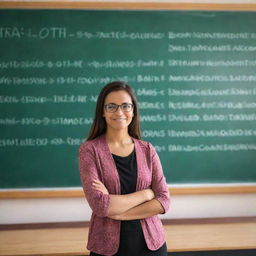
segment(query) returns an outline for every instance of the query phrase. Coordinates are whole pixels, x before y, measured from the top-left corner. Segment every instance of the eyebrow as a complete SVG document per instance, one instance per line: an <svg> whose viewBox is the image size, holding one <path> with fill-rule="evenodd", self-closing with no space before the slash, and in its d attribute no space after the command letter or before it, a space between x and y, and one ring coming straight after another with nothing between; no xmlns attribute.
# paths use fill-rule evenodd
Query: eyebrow
<svg viewBox="0 0 256 256"><path fill-rule="evenodd" d="M124 102L120 104L122 105L123 104L134 104L131 102ZM109 102L111 103L107 103L104 105L108 104L112 104L119 105L121 105L119 104L113 102Z"/></svg>

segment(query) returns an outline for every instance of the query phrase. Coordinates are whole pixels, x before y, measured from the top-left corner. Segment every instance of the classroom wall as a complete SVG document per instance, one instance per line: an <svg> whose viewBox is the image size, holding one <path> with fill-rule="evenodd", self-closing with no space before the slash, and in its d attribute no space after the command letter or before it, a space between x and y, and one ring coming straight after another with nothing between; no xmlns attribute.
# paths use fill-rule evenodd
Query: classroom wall
<svg viewBox="0 0 256 256"><path fill-rule="evenodd" d="M0 224L36 223L72 222L79 221L89 221L91 213L91 211L88 204L84 198L58 198L54 199L6 199L0 200ZM211 218L234 217L243 217L256 216L256 194L219 194L217 195L177 195L171 196L171 207L168 213L159 217L166 219Z"/></svg>

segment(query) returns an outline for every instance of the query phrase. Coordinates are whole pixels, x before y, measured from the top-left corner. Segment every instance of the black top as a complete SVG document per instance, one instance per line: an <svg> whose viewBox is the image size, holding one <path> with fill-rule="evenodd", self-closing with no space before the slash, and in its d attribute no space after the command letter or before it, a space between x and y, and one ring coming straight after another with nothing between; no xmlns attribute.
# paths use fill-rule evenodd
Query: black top
<svg viewBox="0 0 256 256"><path fill-rule="evenodd" d="M119 174L121 189L121 194L127 194L132 193L136 191L137 177L137 168L136 155L134 150L129 156L123 157L112 154Z"/></svg>
<svg viewBox="0 0 256 256"><path fill-rule="evenodd" d="M133 152L129 155L125 157L123 157L112 154L119 174L121 190L121 194L127 194L132 193L136 191L137 181L137 164L135 150L133 150ZM121 221L121 227L122 231L130 231L141 230L141 225L139 220L133 220L129 221Z"/></svg>

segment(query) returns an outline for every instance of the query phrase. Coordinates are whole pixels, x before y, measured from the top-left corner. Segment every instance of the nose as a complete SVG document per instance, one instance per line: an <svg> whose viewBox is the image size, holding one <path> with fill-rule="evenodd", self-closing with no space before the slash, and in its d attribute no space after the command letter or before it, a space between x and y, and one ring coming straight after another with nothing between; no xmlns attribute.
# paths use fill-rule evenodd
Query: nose
<svg viewBox="0 0 256 256"><path fill-rule="evenodd" d="M121 109L121 105L119 105L116 111L115 112L115 113L119 113L123 114L124 111Z"/></svg>

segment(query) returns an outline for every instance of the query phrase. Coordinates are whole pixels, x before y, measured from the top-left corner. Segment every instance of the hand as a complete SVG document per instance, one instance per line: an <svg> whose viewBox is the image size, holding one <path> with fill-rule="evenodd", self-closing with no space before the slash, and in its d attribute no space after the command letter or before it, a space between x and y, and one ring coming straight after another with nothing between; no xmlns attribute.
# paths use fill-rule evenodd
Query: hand
<svg viewBox="0 0 256 256"><path fill-rule="evenodd" d="M104 194L109 194L108 190L107 189L104 184L100 181L98 180L94 180L94 182L92 184L95 189L103 193Z"/></svg>
<svg viewBox="0 0 256 256"><path fill-rule="evenodd" d="M155 197L154 193L152 189L145 189L144 191L146 195L147 200L149 201L155 198Z"/></svg>
<svg viewBox="0 0 256 256"><path fill-rule="evenodd" d="M115 215L107 216L111 219L116 220L122 220L122 215L121 214L119 215Z"/></svg>

